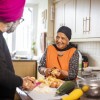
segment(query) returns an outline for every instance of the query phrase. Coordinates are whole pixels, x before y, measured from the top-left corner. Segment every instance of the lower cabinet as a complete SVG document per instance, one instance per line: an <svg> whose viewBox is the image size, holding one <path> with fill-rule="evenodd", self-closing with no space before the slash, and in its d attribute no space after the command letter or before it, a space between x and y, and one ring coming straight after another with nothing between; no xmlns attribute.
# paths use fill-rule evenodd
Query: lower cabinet
<svg viewBox="0 0 100 100"><path fill-rule="evenodd" d="M33 76L37 78L37 61L35 60L14 60L12 61L14 68L16 76L17 75L23 77L28 76L32 76L33 78ZM21 99L17 92L16 92L14 100L21 100Z"/></svg>
<svg viewBox="0 0 100 100"><path fill-rule="evenodd" d="M14 60L12 61L14 68L16 76L17 75L22 77L29 76L33 76L37 78L37 61L35 60Z"/></svg>

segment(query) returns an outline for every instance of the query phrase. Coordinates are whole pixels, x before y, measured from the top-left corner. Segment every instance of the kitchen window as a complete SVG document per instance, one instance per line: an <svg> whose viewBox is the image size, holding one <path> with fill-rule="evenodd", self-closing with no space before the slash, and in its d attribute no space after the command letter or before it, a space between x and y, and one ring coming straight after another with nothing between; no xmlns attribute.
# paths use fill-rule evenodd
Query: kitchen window
<svg viewBox="0 0 100 100"><path fill-rule="evenodd" d="M36 40L34 40L35 38L35 34L33 34L37 32L35 31L36 29L34 31L34 27L37 27L33 25L37 25L35 24L33 24L33 21L37 19L34 19L34 16L33 9L34 11L33 7L25 7L24 10L23 17L21 17L25 20L21 23L20 23L14 33L10 33L10 34L5 33L4 36L7 42L9 49L11 53L14 51L24 51L31 52L31 50L32 42ZM36 20L35 22L36 23Z"/></svg>

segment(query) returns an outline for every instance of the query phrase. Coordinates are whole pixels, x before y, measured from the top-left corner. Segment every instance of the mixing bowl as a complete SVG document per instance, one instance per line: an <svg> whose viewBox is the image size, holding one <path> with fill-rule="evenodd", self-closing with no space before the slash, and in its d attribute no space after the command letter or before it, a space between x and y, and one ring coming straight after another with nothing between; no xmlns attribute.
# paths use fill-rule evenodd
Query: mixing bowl
<svg viewBox="0 0 100 100"><path fill-rule="evenodd" d="M85 93L86 96L90 97L94 98L92 97L98 97L96 98L100 97L100 78L85 78L87 79L82 78L80 79L78 79L77 82L78 87L82 88L82 86L87 85L89 86L89 90L86 92Z"/></svg>

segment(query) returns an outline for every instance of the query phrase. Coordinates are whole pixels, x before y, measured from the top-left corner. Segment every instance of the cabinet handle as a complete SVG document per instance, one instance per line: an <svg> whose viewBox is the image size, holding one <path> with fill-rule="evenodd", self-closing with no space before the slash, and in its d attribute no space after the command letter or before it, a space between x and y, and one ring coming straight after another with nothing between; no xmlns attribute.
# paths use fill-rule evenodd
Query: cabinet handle
<svg viewBox="0 0 100 100"><path fill-rule="evenodd" d="M89 32L90 30L90 24L91 18L89 16Z"/></svg>
<svg viewBox="0 0 100 100"><path fill-rule="evenodd" d="M88 19L86 16L86 25L87 29L86 32L89 32L90 30L90 16Z"/></svg>
<svg viewBox="0 0 100 100"><path fill-rule="evenodd" d="M87 32L86 31L86 19L83 18L83 33Z"/></svg>

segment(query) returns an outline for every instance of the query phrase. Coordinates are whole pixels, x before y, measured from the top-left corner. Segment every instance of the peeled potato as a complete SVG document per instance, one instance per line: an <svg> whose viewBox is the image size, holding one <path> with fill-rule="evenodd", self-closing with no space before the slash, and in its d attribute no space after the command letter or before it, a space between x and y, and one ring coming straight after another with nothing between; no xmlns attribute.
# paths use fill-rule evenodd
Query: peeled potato
<svg viewBox="0 0 100 100"><path fill-rule="evenodd" d="M58 74L58 69L54 69L53 71L52 69L51 75L54 76Z"/></svg>
<svg viewBox="0 0 100 100"><path fill-rule="evenodd" d="M55 88L57 88L57 82L52 82L50 85L50 87Z"/></svg>

